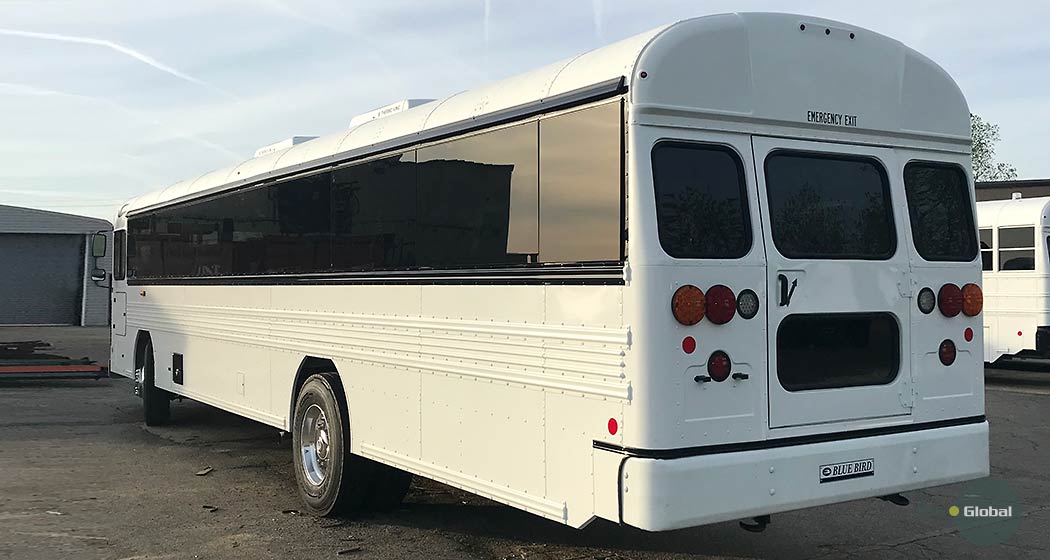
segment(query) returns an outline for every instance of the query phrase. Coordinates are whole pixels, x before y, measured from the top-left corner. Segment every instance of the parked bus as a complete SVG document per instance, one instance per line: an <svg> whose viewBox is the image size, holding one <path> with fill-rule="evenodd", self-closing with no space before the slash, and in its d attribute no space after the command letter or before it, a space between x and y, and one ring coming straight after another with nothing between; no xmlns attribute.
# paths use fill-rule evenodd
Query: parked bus
<svg viewBox="0 0 1050 560"><path fill-rule="evenodd" d="M986 308L984 314L984 338L985 360L995 363L1020 363L1045 367L1050 365L1050 241L1050 197L1022 199L1018 196L1014 199L978 202L977 211L983 268L983 285L986 296Z"/></svg>
<svg viewBox="0 0 1050 560"><path fill-rule="evenodd" d="M988 425L984 416L980 270L973 202L968 104L941 67L899 42L853 25L793 14L727 14L682 21L482 88L431 102L406 101L354 120L351 129L304 141L132 200L118 213L112 368L136 379L148 425L168 420L171 397L188 397L292 433L296 482L308 510L321 515L366 508L391 508L401 500L414 473L577 528L599 518L654 531L753 517L750 529L761 530L772 513L872 496L906 502L898 493L988 475Z"/></svg>

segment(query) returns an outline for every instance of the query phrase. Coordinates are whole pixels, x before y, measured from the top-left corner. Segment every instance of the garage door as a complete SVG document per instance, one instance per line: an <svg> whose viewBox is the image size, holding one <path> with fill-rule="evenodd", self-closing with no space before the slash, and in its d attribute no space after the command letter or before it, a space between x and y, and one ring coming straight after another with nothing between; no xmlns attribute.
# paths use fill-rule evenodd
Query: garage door
<svg viewBox="0 0 1050 560"><path fill-rule="evenodd" d="M78 324L81 307L81 285L83 274L84 237L78 235L0 234L0 261L3 265L0 275L0 324Z"/></svg>

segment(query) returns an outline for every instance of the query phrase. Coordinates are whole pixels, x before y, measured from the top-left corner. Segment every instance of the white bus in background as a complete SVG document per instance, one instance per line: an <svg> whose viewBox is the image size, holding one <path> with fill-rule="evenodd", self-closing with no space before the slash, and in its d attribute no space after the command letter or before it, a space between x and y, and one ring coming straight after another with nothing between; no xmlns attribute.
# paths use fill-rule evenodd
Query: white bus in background
<svg viewBox="0 0 1050 560"><path fill-rule="evenodd" d="M1017 194L1013 199L977 202L977 210L983 267L985 351L985 360L989 362L1050 366L1050 197L1022 198Z"/></svg>
<svg viewBox="0 0 1050 560"><path fill-rule="evenodd" d="M984 416L978 251L969 163L969 110L955 82L933 62L894 40L852 25L797 15L727 14L683 21L491 85L428 103L408 102L357 120L351 129L299 143L132 200L116 216L121 256L114 289L113 369L137 380L148 424L167 421L171 396L191 398L291 432L297 481L308 510L323 515L356 509L392 507L402 499L413 473L579 528L599 518L657 531L754 516L749 528L760 531L772 513L870 496L906 503L898 493L988 475L988 425Z"/></svg>

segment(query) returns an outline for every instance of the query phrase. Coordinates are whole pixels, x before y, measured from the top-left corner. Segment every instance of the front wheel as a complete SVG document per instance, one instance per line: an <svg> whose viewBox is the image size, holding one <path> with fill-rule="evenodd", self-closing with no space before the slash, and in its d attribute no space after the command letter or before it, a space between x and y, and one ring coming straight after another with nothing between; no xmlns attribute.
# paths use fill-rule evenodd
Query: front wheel
<svg viewBox="0 0 1050 560"><path fill-rule="evenodd" d="M309 511L316 515L327 516L360 509L367 497L372 471L368 461L349 452L350 433L346 409L335 389L338 385L338 378L333 374L314 374L304 383L297 398L292 426L294 467L300 496Z"/></svg>
<svg viewBox="0 0 1050 560"><path fill-rule="evenodd" d="M144 421L147 426L155 426L167 423L170 419L170 412L171 394L155 385L155 365L153 348L151 342L147 342L144 351L144 358L141 373L141 394L143 403Z"/></svg>

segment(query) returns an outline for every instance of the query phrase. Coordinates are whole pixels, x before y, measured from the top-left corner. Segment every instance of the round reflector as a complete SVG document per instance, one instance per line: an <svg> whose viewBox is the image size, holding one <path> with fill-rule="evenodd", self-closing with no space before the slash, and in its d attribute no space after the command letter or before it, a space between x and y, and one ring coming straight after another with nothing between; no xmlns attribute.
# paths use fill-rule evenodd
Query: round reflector
<svg viewBox="0 0 1050 560"><path fill-rule="evenodd" d="M672 298L672 311L673 315L678 322L684 325L694 325L701 321L705 314L705 295L698 287L691 285L683 285L677 289Z"/></svg>
<svg viewBox="0 0 1050 560"><path fill-rule="evenodd" d="M750 319L756 316L759 310L759 299L757 295L753 290L746 289L741 292L737 298L737 311L743 319Z"/></svg>
<svg viewBox="0 0 1050 560"><path fill-rule="evenodd" d="M732 364L728 355L723 351L714 351L710 357L708 363L708 373L712 380L719 382L725 381L730 375Z"/></svg>
<svg viewBox="0 0 1050 560"><path fill-rule="evenodd" d="M728 323L732 319L736 312L737 305L736 298L732 290L726 286L722 285L714 285L708 289L706 299L706 315L711 322L717 325Z"/></svg>
<svg viewBox="0 0 1050 560"><path fill-rule="evenodd" d="M618 431L618 421L614 418L609 418L607 425L608 430L611 435L616 435Z"/></svg>
<svg viewBox="0 0 1050 560"><path fill-rule="evenodd" d="M932 312L936 306L936 296L930 287L924 287L919 293L917 299L918 306L920 311L925 314L928 314Z"/></svg>
<svg viewBox="0 0 1050 560"><path fill-rule="evenodd" d="M962 290L955 284L949 283L942 286L939 291L937 300L939 308L942 314L947 317L955 317L962 311L963 305L963 297Z"/></svg>
<svg viewBox="0 0 1050 560"><path fill-rule="evenodd" d="M688 354L692 354L696 349L696 342L694 338L690 336L688 336L683 339L682 344L682 348L684 352Z"/></svg>
<svg viewBox="0 0 1050 560"><path fill-rule="evenodd" d="M979 285L968 283L962 287L962 312L966 315L972 317L977 315L983 310L983 293Z"/></svg>
<svg viewBox="0 0 1050 560"><path fill-rule="evenodd" d="M974 332L972 328L968 327L964 330L964 338L967 342L971 342L972 341L974 336Z"/></svg>
<svg viewBox="0 0 1050 560"><path fill-rule="evenodd" d="M956 347L953 341L946 339L940 345L938 353L941 363L946 366L949 366L953 364L956 358Z"/></svg>

